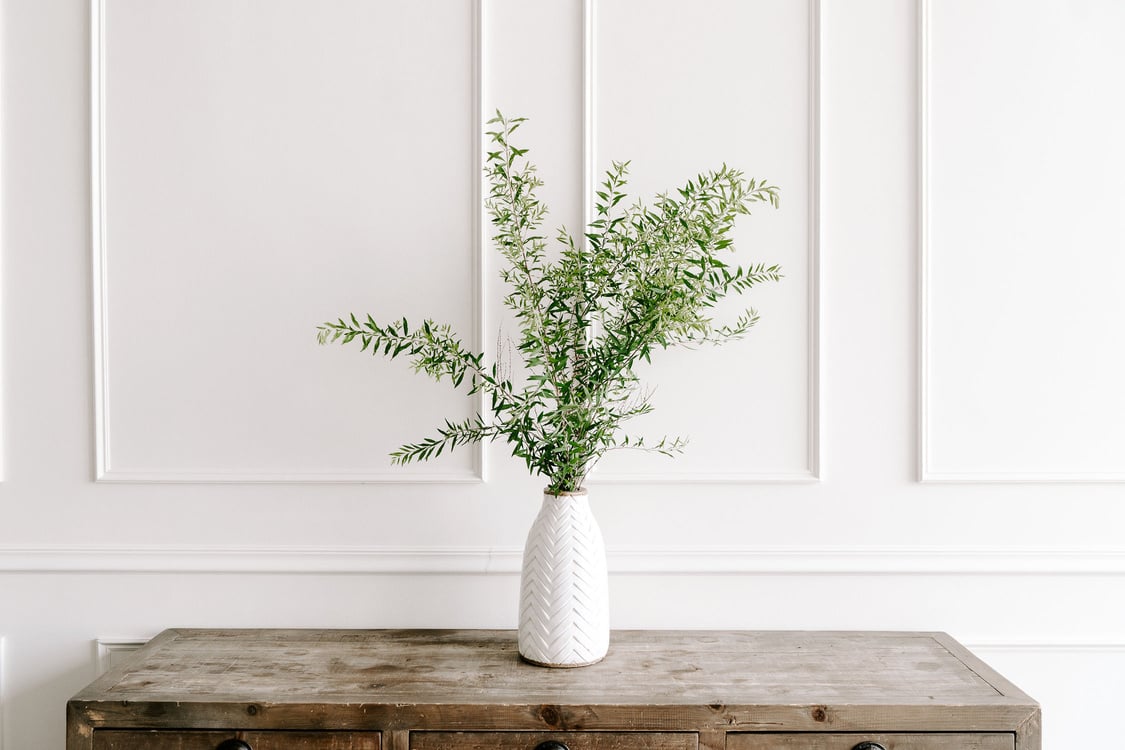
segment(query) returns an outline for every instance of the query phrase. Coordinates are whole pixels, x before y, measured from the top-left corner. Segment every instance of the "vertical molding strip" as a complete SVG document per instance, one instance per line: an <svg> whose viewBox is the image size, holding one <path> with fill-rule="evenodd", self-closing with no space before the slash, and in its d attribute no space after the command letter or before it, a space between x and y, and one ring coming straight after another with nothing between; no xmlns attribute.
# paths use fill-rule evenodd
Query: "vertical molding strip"
<svg viewBox="0 0 1125 750"><path fill-rule="evenodd" d="M109 350L107 206L106 179L106 4L111 0L91 0L91 214L93 269L93 375L95 422L95 480L99 482L143 483L206 483L229 484L258 483L298 483L474 484L486 481L486 458L483 442L474 445L473 468L471 475L407 474L392 471L344 470L289 472L246 470L190 470L174 469L116 470L112 468L110 417L110 383ZM480 210L481 202L482 134L481 113L483 66L482 37L482 0L466 0L471 6L470 74L471 78L470 110L473 176L470 188L472 252L472 347L479 352L484 348L485 300L482 232ZM483 414L486 403L482 393L474 397L476 410Z"/></svg>
<svg viewBox="0 0 1125 750"><path fill-rule="evenodd" d="M583 69L582 73L583 97L583 151L582 180L583 233L594 219L593 203L597 176L596 153L596 69L597 57L596 16L595 0L583 0Z"/></svg>
<svg viewBox="0 0 1125 750"><path fill-rule="evenodd" d="M5 741L6 691L5 678L6 674L5 645L5 636L0 634L0 750L4 749Z"/></svg>
<svg viewBox="0 0 1125 750"><path fill-rule="evenodd" d="M94 307L92 337L94 370L95 442L95 479L102 480L109 475L110 461L108 379L108 356L107 271L105 223L105 168L104 113L105 69L104 0L91 0L91 216L93 263L93 281L92 294Z"/></svg>
<svg viewBox="0 0 1125 750"><path fill-rule="evenodd" d="M6 359L4 355L6 348L4 304L0 304L0 483L4 481L6 474L6 443L5 436L6 414L4 394L5 370ZM4 159L3 141L7 136L7 127L0 128L0 303L6 301L3 289L6 278L3 259L8 255L3 240L7 225L7 213L5 209L5 193L4 184L7 171ZM4 37L6 30L5 15L0 12L0 41L0 67L0 71L6 69L2 60L3 52L6 48ZM5 91L5 87L0 87L0 112L4 105L2 99ZM2 744L2 726L0 726L0 744ZM0 75L0 81L7 76Z"/></svg>
<svg viewBox="0 0 1125 750"><path fill-rule="evenodd" d="M918 0L917 11L918 36L917 43L917 80L918 98L916 115L918 119L918 157L917 161L918 181L917 209L918 275L917 283L918 307L917 333L919 342L917 361L918 372L917 379L917 418L919 427L917 453L918 478L920 482L928 481L930 472L928 431L929 413L929 390L928 377L930 344L929 325L929 260L930 248L929 225L929 205L930 165L929 150L930 72L929 68L930 42L929 0Z"/></svg>
<svg viewBox="0 0 1125 750"><path fill-rule="evenodd" d="M807 0L809 33L808 128L809 185L808 194L807 302L808 306L807 369L807 469L796 472L700 472L690 473L660 472L596 474L590 478L593 484L732 484L813 483L821 481L821 355L820 253L821 141L820 107L821 53L821 0ZM596 95L597 41L596 0L584 0L584 99L585 119L583 180L584 184L584 214L587 225L591 219L596 177Z"/></svg>
<svg viewBox="0 0 1125 750"><path fill-rule="evenodd" d="M810 49L809 72L809 137L808 254L808 323L810 327L808 341L808 469L811 480L822 480L821 469L821 350L820 249L822 240L820 214L821 190L821 51L822 44L821 0L809 0Z"/></svg>
<svg viewBox="0 0 1125 750"><path fill-rule="evenodd" d="M917 291L918 297L917 410L918 429L917 442L917 478L921 483L1018 484L1108 484L1125 483L1125 471L1081 472L936 471L932 468L930 426L932 410L931 403L930 369L933 357L931 349L932 288L930 271L933 256L931 227L932 127L930 120L932 108L932 52L933 4L931 0L917 0L917 83L918 195L917 216L918 268Z"/></svg>
<svg viewBox="0 0 1125 750"><path fill-rule="evenodd" d="M483 41L483 0L472 0L471 78L473 89L471 97L472 143L473 174L470 184L470 193L473 204L471 234L473 238L473 282L475 299L473 306L473 350L486 354L487 329L486 298L485 253L488 243L484 237L483 204L484 131L483 118L483 68L484 64ZM488 482L487 441L478 441L474 446L474 469L480 482ZM489 403L481 391L474 397L477 412L486 423L490 421Z"/></svg>

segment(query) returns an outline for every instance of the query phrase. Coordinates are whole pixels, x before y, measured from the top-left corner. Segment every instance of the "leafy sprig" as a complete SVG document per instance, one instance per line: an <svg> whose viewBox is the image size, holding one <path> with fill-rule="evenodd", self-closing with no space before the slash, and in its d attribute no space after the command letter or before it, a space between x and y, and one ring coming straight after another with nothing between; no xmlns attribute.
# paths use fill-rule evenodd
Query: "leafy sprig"
<svg viewBox="0 0 1125 750"><path fill-rule="evenodd" d="M485 171L488 181L487 208L495 230L494 243L508 264L500 271L509 291L503 302L512 310L521 331L514 345L524 366L520 384L513 383L508 369L496 362L485 366L483 353L470 351L448 325L428 320L413 328L405 318L382 324L352 315L318 327L319 343L360 343L361 349L390 358L406 355L418 372L490 397L490 419L477 415L462 422L446 421L434 436L402 446L390 455L396 465L427 460L454 448L484 440L504 439L530 470L548 479L547 492L578 491L596 460L610 450L638 450L674 455L683 451L687 441L676 436L650 440L623 432L624 422L651 411L650 392L643 392L633 368L660 347L715 345L743 337L759 320L751 307L728 323L716 323L710 315L723 298L781 278L778 265L731 266L719 256L734 249L730 234L736 220L757 204L779 207L779 188L725 166L699 175L673 194L660 194L651 206L627 202L628 162L613 162L596 194L595 215L580 240L559 228L557 259L548 259L548 242L541 229L547 210L535 193L542 183L523 150L510 139L526 118L506 118L498 112L492 120Z"/></svg>

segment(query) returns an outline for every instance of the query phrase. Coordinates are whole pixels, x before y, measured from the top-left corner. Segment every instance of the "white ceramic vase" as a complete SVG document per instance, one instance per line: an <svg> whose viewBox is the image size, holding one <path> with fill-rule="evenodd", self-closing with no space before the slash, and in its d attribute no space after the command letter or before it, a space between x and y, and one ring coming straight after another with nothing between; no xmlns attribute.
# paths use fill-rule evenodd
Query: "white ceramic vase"
<svg viewBox="0 0 1125 750"><path fill-rule="evenodd" d="M585 490L575 493L545 494L539 513L531 527L524 550L521 582L518 642L521 656L533 664L551 667L579 667L596 663L605 657L609 643L608 580L604 541L590 507L587 494Z"/></svg>

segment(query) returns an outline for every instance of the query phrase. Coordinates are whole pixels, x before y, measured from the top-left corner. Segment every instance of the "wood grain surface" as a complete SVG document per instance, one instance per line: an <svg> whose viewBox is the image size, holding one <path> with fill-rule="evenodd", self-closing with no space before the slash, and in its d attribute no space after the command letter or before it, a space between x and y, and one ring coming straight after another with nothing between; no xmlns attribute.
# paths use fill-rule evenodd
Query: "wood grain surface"
<svg viewBox="0 0 1125 750"><path fill-rule="evenodd" d="M544 733L524 732L416 732L411 735L410 750L535 750L543 743L551 741L564 744L568 750L696 750L698 745L697 736L693 733L611 732L593 732L583 733L561 732Z"/></svg>
<svg viewBox="0 0 1125 750"><path fill-rule="evenodd" d="M376 732L295 732L173 731L102 730L95 733L94 750L214 750L224 741L235 739L244 741L254 750L380 750L380 734Z"/></svg>
<svg viewBox="0 0 1125 750"><path fill-rule="evenodd" d="M945 634L888 632L615 631L607 659L594 666L564 671L535 667L519 660L515 632L458 630L168 630L84 690L68 703L68 750L129 750L136 745L105 745L105 729L379 732L383 750L443 750L454 747L535 750L531 738L566 734L575 740L569 750L760 750L762 741L798 742L782 733L806 732L811 745L781 744L777 748L837 750L839 744L866 732L884 737L902 750L1014 750L1039 750L1039 706L1031 699ZM924 735L946 732L945 745ZM195 744L152 746L195 750ZM949 745L964 734L967 745Z"/></svg>
<svg viewBox="0 0 1125 750"><path fill-rule="evenodd" d="M1001 699L1005 694L974 671L931 634L904 633L634 631L616 632L609 657L600 664L576 670L548 671L521 662L513 633L505 631L297 631L179 631L154 643L126 669L92 691L104 698L135 701L167 700L188 695L277 702L312 700L425 703L438 694L444 703L507 702L618 704L625 702L688 704L779 702L930 703L944 699L970 701Z"/></svg>
<svg viewBox="0 0 1125 750"><path fill-rule="evenodd" d="M852 750L866 742L874 742L886 750L1014 750L1014 735L1010 733L991 733L893 734L780 734L768 733L764 734L732 734L728 736L727 750Z"/></svg>

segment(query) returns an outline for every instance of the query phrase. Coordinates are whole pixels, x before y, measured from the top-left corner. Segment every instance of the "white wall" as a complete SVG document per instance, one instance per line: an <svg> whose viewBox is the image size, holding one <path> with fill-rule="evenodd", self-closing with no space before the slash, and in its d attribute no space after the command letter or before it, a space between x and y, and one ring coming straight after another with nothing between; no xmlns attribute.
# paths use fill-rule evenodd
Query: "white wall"
<svg viewBox="0 0 1125 750"><path fill-rule="evenodd" d="M783 209L749 217L738 229L744 257L782 263L788 278L753 297L763 321L747 341L711 352L671 354L656 361L657 409L647 429L691 434L690 453L676 461L606 462L591 490L610 550L615 627L947 629L1044 703L1046 748L1110 746L1109 722L1125 674L1125 465L1120 338L1125 156L1120 144L1123 11L1111 0L929 0L731 1L432 0L428 2L95 0L93 30L88 0L4 0L0 22L3 480L0 491L0 748L61 750L64 701L130 645L171 626L514 627L519 549L542 487L498 446L399 471L384 453L474 405L411 374L406 366L314 344L314 324L347 311L441 317L490 350L503 317L477 186L479 121L496 107L533 118L521 132L541 170L554 221L580 227L591 178L612 158L634 158L634 186L649 194L723 159L783 186Z"/></svg>

